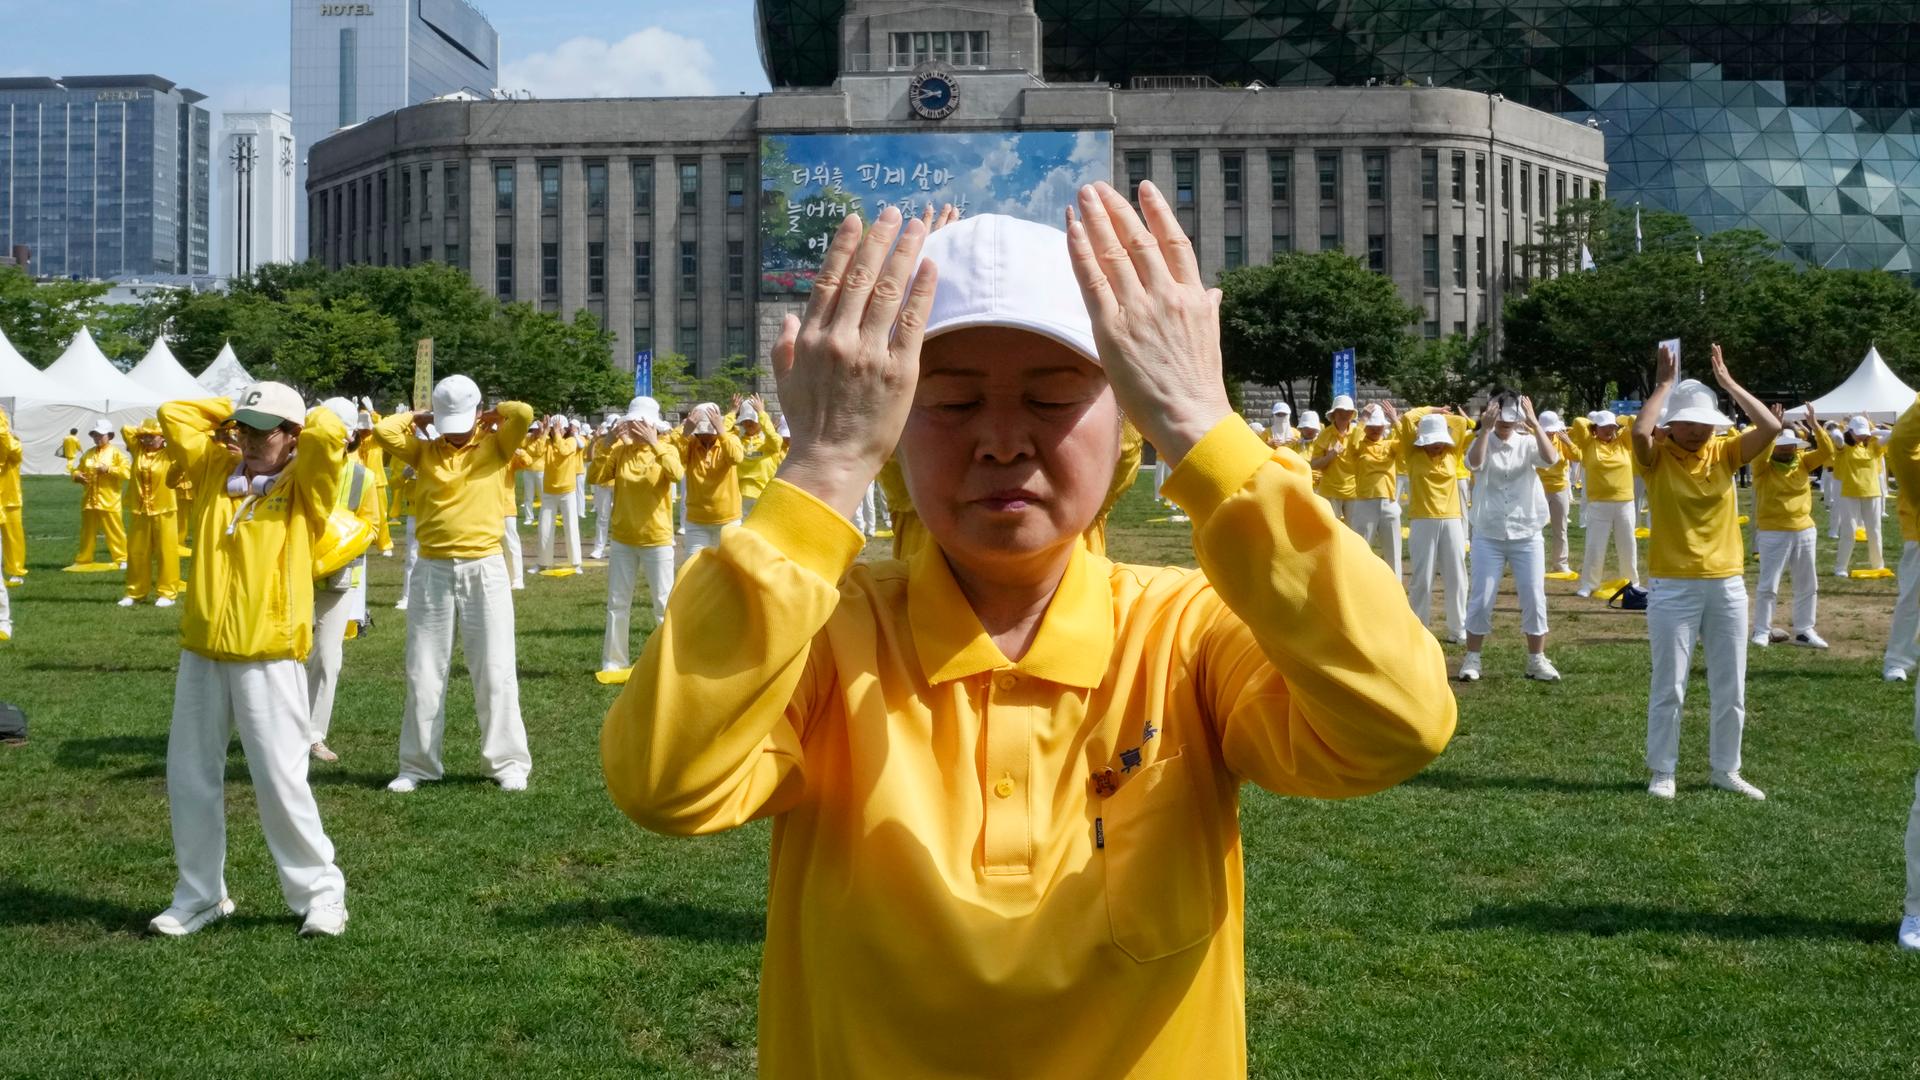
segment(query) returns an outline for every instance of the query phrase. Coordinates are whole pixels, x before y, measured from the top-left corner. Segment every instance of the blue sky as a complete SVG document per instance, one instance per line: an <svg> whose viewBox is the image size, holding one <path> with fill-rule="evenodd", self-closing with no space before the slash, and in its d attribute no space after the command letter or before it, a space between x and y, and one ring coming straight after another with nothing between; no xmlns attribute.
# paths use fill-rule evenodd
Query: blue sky
<svg viewBox="0 0 1920 1080"><path fill-rule="evenodd" d="M5 27L6 48L0 51L0 75L32 75L153 73L206 93L212 111L287 107L289 1L285 0L0 0L0 26ZM753 0L703 0L693 3L652 0L482 0L477 4L501 34L504 84L548 97L759 92L767 87L754 44Z"/></svg>

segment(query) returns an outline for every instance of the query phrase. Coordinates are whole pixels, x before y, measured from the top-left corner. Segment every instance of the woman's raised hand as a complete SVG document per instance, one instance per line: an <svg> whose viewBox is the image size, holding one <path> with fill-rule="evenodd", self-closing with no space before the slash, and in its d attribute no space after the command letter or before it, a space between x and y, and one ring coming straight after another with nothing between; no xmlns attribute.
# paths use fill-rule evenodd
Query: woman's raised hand
<svg viewBox="0 0 1920 1080"><path fill-rule="evenodd" d="M1177 463L1209 430L1232 413L1223 382L1218 311L1220 292L1205 287L1191 244L1167 201L1149 181L1139 187L1145 224L1122 195L1104 181L1079 189L1077 218L1068 221L1068 245L1074 268L1093 326L1097 349L1119 406L1170 463Z"/></svg>
<svg viewBox="0 0 1920 1080"><path fill-rule="evenodd" d="M902 225L900 211L888 206L864 234L859 216L850 214L837 231L817 273L804 316L787 315L770 359L790 431L790 452L777 474L851 518L869 485L895 449L909 412L918 379L920 348L935 288L936 272L930 261L914 271L929 230L919 218Z"/></svg>

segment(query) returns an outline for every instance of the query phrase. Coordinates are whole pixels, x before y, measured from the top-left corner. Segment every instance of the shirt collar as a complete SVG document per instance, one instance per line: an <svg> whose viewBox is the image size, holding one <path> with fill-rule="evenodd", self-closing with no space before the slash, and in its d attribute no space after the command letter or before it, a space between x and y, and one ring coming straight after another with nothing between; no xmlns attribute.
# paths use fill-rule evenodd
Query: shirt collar
<svg viewBox="0 0 1920 1080"><path fill-rule="evenodd" d="M1018 663L1008 661L989 637L959 587L938 544L922 544L908 562L908 620L918 658L930 686L1004 668L1056 683L1086 689L1099 685L1106 672L1115 637L1111 591L1106 580L1107 560L1088 551L1083 541L1077 543L1031 647Z"/></svg>

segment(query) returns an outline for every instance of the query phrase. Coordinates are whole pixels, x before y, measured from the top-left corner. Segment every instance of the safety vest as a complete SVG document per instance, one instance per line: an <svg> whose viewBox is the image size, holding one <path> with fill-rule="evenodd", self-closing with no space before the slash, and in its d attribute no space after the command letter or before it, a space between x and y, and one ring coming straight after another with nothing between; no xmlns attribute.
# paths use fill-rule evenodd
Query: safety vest
<svg viewBox="0 0 1920 1080"><path fill-rule="evenodd" d="M343 478L338 490L334 511L358 515L367 486L368 470L350 455L343 469ZM364 575L367 558L364 554L318 587L326 591L348 592L358 587Z"/></svg>

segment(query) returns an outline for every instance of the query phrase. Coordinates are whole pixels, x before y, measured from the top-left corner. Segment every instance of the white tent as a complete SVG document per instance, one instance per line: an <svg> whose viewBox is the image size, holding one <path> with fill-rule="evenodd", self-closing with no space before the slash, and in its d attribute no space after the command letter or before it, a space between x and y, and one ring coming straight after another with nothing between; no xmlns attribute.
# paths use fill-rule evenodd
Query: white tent
<svg viewBox="0 0 1920 1080"><path fill-rule="evenodd" d="M57 453L68 431L77 428L83 431L105 416L116 428L141 422L171 396L137 384L113 366L99 349L88 331L82 328L59 359L40 374L45 382L36 392L39 396L19 395L13 426L23 445L23 471L29 474L56 474L65 471L65 461Z"/></svg>
<svg viewBox="0 0 1920 1080"><path fill-rule="evenodd" d="M192 400L212 395L181 366L163 338L156 339L144 359L127 374L131 380L149 389L162 394L168 400Z"/></svg>
<svg viewBox="0 0 1920 1080"><path fill-rule="evenodd" d="M213 396L235 396L255 380L243 367L232 350L230 342L226 342L216 358L198 377L198 382Z"/></svg>
<svg viewBox="0 0 1920 1080"><path fill-rule="evenodd" d="M47 397L54 392L54 383L39 369L21 355L2 332L0 332L0 398L23 400Z"/></svg>
<svg viewBox="0 0 1920 1080"><path fill-rule="evenodd" d="M1841 418L1862 413L1874 421L1892 422L1915 401L1915 391L1899 379L1888 367L1875 347L1871 346L1862 363L1839 387L1810 403L1822 418Z"/></svg>

